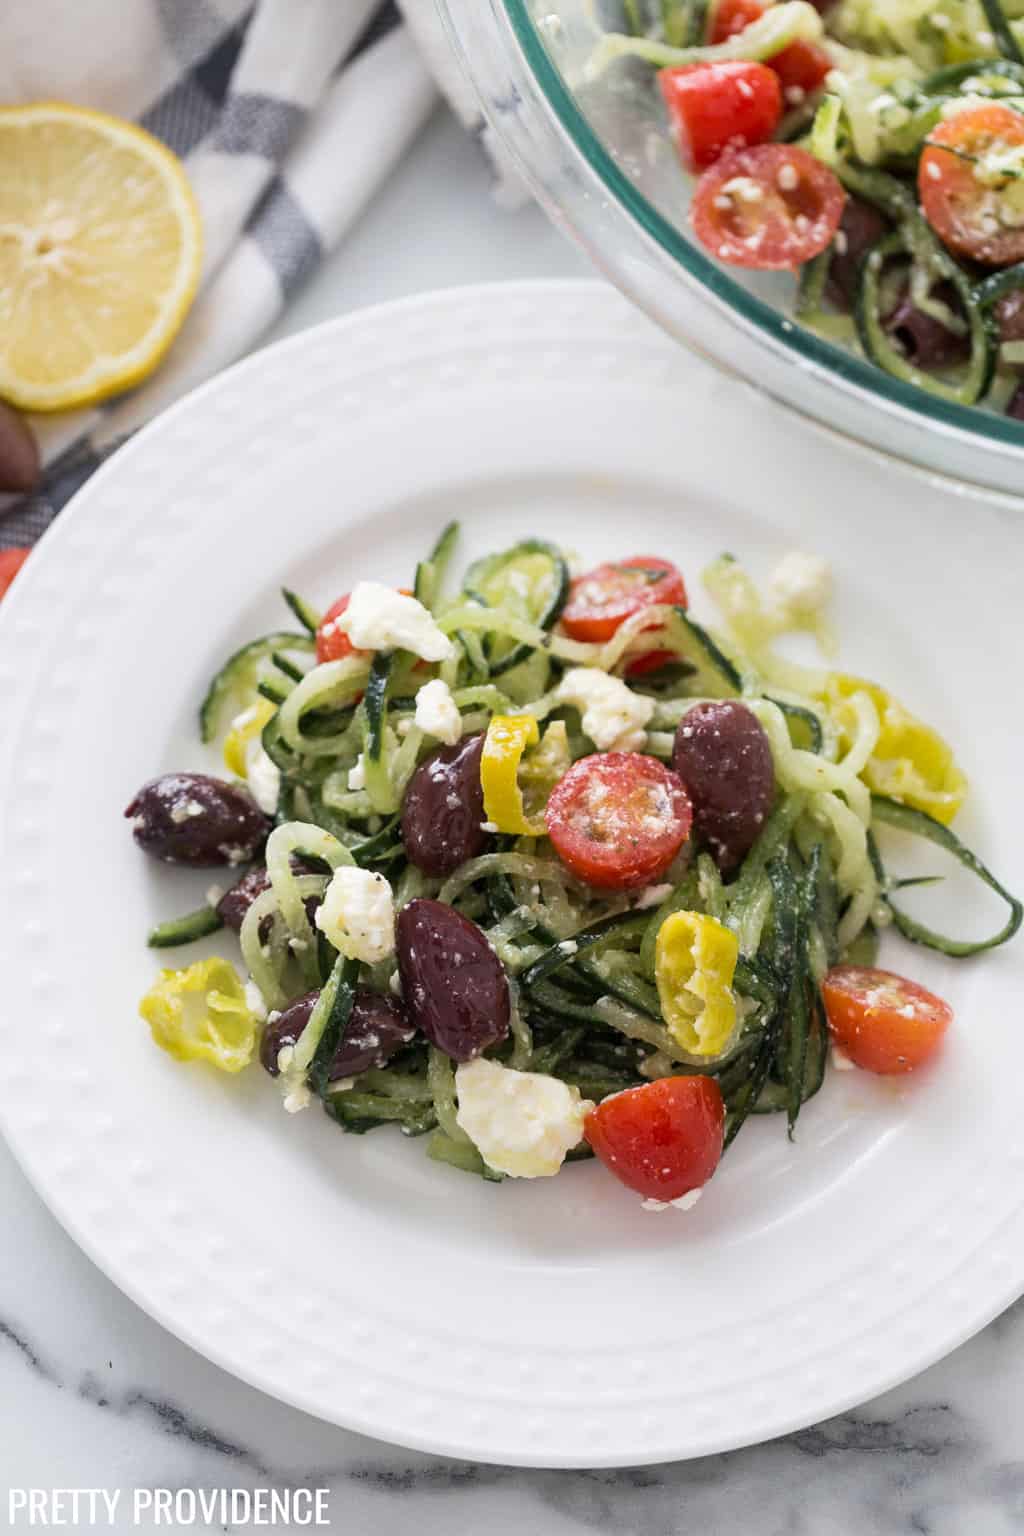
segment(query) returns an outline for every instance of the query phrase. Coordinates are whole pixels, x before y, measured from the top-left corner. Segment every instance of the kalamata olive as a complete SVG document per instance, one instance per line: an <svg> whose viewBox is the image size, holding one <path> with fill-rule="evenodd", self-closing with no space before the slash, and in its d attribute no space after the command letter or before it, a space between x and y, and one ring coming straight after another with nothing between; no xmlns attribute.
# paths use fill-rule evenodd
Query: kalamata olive
<svg viewBox="0 0 1024 1536"><path fill-rule="evenodd" d="M921 310L914 304L908 289L903 291L894 309L884 321L884 329L895 340L910 363L922 369L938 368L966 359L970 352L970 342L966 332L958 335L936 317ZM956 292L950 284L942 284L934 291L934 295L955 312L960 308Z"/></svg>
<svg viewBox="0 0 1024 1536"><path fill-rule="evenodd" d="M359 988L356 993L344 1037L333 1059L329 1075L331 1080L358 1075L372 1067L383 1067L398 1050L413 1039L415 1030L398 999ZM312 991L294 1001L265 1027L260 1047L260 1058L264 1069L274 1077L279 1074L278 1057L283 1047L295 1044L305 1028L319 995L319 991Z"/></svg>
<svg viewBox="0 0 1024 1536"><path fill-rule="evenodd" d="M773 761L767 735L754 714L739 701L718 701L698 704L684 715L677 729L673 751L673 766L685 785L693 802L695 833L706 842L719 868L726 873L734 869L754 842L773 803L775 786Z"/></svg>
<svg viewBox="0 0 1024 1536"><path fill-rule="evenodd" d="M202 867L238 864L252 860L261 849L273 824L245 790L234 784L202 774L171 773L143 785L123 814L132 819L134 840L142 850L166 862Z"/></svg>
<svg viewBox="0 0 1024 1536"><path fill-rule="evenodd" d="M35 438L27 422L12 408L0 401L0 492L24 493L33 490L40 472L40 457Z"/></svg>
<svg viewBox="0 0 1024 1536"><path fill-rule="evenodd" d="M888 226L882 215L871 205L853 196L848 195L834 243L834 254L830 263L826 293L835 306L845 312L852 309L856 299L861 264L866 253L885 233Z"/></svg>
<svg viewBox="0 0 1024 1536"><path fill-rule="evenodd" d="M216 905L216 910L225 925L236 932L240 931L245 917L254 901L270 887L270 880L265 864L258 864L249 869L240 879L221 896ZM315 873L311 866L296 858L291 858L292 871L297 875ZM311 897L306 900L306 910L311 922L320 901L318 897Z"/></svg>
<svg viewBox="0 0 1024 1536"><path fill-rule="evenodd" d="M482 830L484 813L480 766L484 737L479 735L463 739L454 746L441 748L425 759L415 772L406 790L402 810L402 836L409 860L428 875L443 876L480 853L486 845L487 834Z"/></svg>
<svg viewBox="0 0 1024 1536"><path fill-rule="evenodd" d="M485 935L475 924L449 906L431 899L414 899L403 908L397 919L396 948L404 998L412 1021L431 1042L457 1062L466 1062L509 1034L510 998L506 974Z"/></svg>

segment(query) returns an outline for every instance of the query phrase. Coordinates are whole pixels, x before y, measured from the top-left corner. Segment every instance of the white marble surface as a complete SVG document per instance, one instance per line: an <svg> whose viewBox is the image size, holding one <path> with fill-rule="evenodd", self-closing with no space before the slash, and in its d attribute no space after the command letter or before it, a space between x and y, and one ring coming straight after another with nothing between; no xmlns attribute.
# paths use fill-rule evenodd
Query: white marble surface
<svg viewBox="0 0 1024 1536"><path fill-rule="evenodd" d="M14 1487L123 1489L163 1487L216 1488L307 1485L328 1487L332 1530L398 1536L469 1531L504 1536L530 1528L542 1536L578 1536L601 1529L628 1536L699 1532L703 1536L884 1536L915 1532L939 1536L1004 1536L1024 1529L1024 1305L1019 1305L969 1344L910 1384L852 1413L779 1442L692 1463L622 1472L526 1472L449 1462L392 1448L340 1431L286 1408L230 1378L173 1339L122 1296L78 1251L42 1206L0 1142L0 1210L3 1226L0 1295L0 1529L7 1529L7 1489ZM584 262L533 209L510 217L489 205L484 169L451 121L440 113L358 231L296 303L278 335L357 306L437 286L501 278L578 274ZM111 1529L133 1528L125 1510Z"/></svg>

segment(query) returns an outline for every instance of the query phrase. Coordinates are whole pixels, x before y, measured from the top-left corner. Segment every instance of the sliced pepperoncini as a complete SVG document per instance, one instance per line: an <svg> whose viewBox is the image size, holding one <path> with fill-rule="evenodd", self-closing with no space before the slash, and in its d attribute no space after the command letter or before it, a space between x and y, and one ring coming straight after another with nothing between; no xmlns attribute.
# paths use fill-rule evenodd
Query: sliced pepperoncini
<svg viewBox="0 0 1024 1536"><path fill-rule="evenodd" d="M736 1028L737 1006L732 983L738 956L738 937L714 918L696 912L680 911L670 914L658 929L655 956L655 977L664 1020L674 1039L687 1051L696 1056L712 1057L721 1054Z"/></svg>
<svg viewBox="0 0 1024 1536"><path fill-rule="evenodd" d="M256 1042L257 1022L246 1002L243 984L233 966L216 956L180 970L162 970L157 981L140 1001L139 1012L149 1025L155 1043L179 1061L204 1060L223 1071L237 1073L251 1061Z"/></svg>
<svg viewBox="0 0 1024 1536"><path fill-rule="evenodd" d="M247 748L250 742L258 737L275 712L275 705L261 696L254 704L235 717L225 738L223 748L223 759L228 769L237 776L243 779L247 777Z"/></svg>
<svg viewBox="0 0 1024 1536"><path fill-rule="evenodd" d="M880 737L861 775L870 790L925 812L944 825L950 824L963 803L969 785L954 759L952 749L937 732L909 713L896 699L880 686L851 675L831 673L826 686L826 700L832 711L843 747L853 738L847 727L849 699L857 692L867 693L877 708L881 727Z"/></svg>
<svg viewBox="0 0 1024 1536"><path fill-rule="evenodd" d="M538 836L545 832L545 823L528 820L518 780L519 766L526 748L539 742L539 729L535 717L524 714L515 716L493 716L489 725L482 750L480 773L484 799L485 818L500 832L504 834Z"/></svg>

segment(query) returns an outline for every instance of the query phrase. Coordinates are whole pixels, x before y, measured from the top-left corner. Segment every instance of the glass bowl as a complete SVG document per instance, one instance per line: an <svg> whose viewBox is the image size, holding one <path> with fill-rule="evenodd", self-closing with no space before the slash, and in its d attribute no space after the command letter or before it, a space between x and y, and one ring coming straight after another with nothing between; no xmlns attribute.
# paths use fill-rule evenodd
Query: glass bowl
<svg viewBox="0 0 1024 1536"><path fill-rule="evenodd" d="M725 269L710 259L692 239L687 221L689 187L666 131L649 69L633 60L618 61L597 79L588 79L586 65L598 34L594 15L614 29L620 9L612 0L437 0L447 30L492 131L554 221L577 239L603 273L668 331L715 363L832 430L927 469L1009 493L1024 494L1024 426L989 409L939 401L877 369L860 356L799 326L792 317L795 283L792 275Z"/></svg>

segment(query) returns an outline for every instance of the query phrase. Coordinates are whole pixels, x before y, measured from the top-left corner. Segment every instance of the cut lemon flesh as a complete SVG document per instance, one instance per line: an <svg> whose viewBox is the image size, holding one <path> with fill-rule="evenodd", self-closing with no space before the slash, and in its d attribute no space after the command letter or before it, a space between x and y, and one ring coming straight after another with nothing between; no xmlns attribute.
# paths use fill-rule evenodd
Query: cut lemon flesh
<svg viewBox="0 0 1024 1536"><path fill-rule="evenodd" d="M155 368L180 329L198 284L202 248L199 216L185 173L178 159L157 140L133 124L99 113L54 102L0 109L0 397L26 410L53 411L89 404L134 385Z"/></svg>

